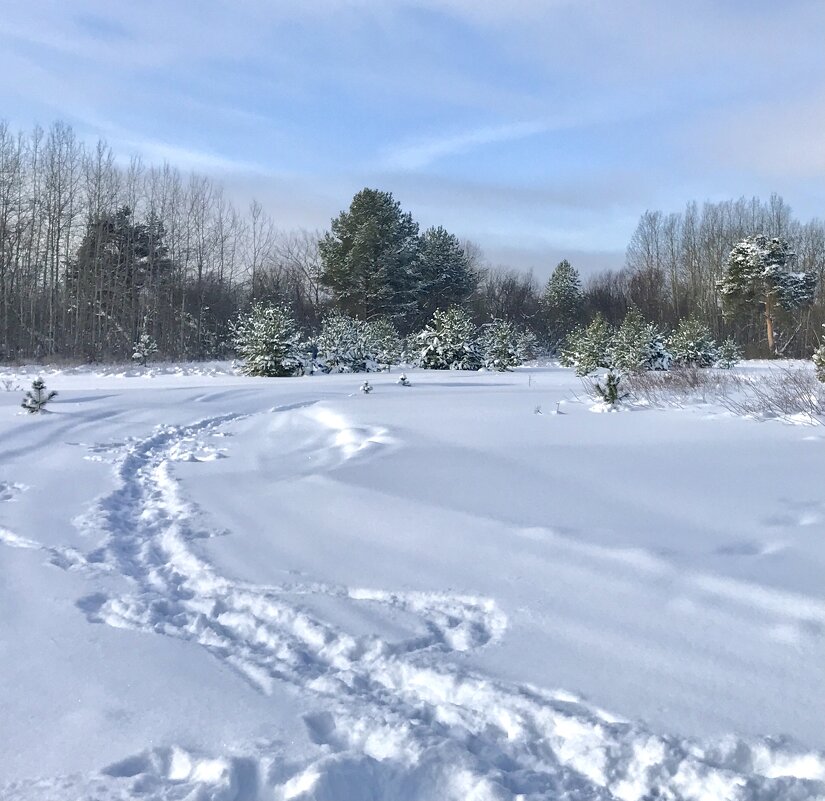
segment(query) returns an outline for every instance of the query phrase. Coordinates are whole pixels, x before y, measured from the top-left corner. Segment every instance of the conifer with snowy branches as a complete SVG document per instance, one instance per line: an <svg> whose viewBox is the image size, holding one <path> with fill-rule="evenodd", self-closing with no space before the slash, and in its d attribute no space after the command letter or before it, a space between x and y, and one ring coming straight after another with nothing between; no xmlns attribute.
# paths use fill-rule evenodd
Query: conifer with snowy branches
<svg viewBox="0 0 825 801"><path fill-rule="evenodd" d="M714 366L721 358L720 350L709 327L705 323L695 318L691 317L681 320L675 332L671 335L668 344L675 363L679 366L704 368ZM735 352L728 348L728 355L735 356Z"/></svg>
<svg viewBox="0 0 825 801"><path fill-rule="evenodd" d="M775 333L775 320L778 313L794 311L810 304L813 300L816 281L815 274L807 272L796 272L791 269L796 261L796 255L786 240L779 238L769 239L761 234L747 237L735 245L729 254L726 271L717 284L723 303L723 310L728 318L741 308L760 308L764 318L768 347L772 354L776 352Z"/></svg>
<svg viewBox="0 0 825 801"><path fill-rule="evenodd" d="M818 380L825 383L825 341L823 341L819 348L815 352L813 355L813 360ZM823 329L825 329L825 325L823 325Z"/></svg>
<svg viewBox="0 0 825 801"><path fill-rule="evenodd" d="M522 364L524 360L524 350L523 335L512 322L504 320L495 320L482 327L481 344L484 354L485 367L492 370L505 371Z"/></svg>
<svg viewBox="0 0 825 801"><path fill-rule="evenodd" d="M137 362L140 366L145 366L150 358L157 352L158 348L157 343L145 330L134 344L132 359Z"/></svg>
<svg viewBox="0 0 825 801"><path fill-rule="evenodd" d="M614 407L622 400L628 397L628 393L620 389L621 381L621 374L611 369L604 375L604 385L597 381L594 383L594 390L597 396L608 406Z"/></svg>
<svg viewBox="0 0 825 801"><path fill-rule="evenodd" d="M631 308L627 313L622 323L614 335L608 347L608 360L611 367L625 373L637 373L645 371L666 371L671 367L672 357L665 343L665 338L655 325L646 321L637 309Z"/></svg>
<svg viewBox="0 0 825 801"><path fill-rule="evenodd" d="M453 306L446 310L439 310L435 312L429 324L415 337L419 350L417 361L420 366L428 369L479 370L484 365L484 357L477 328L466 310L458 306Z"/></svg>
<svg viewBox="0 0 825 801"><path fill-rule="evenodd" d="M439 225L428 229L422 234L419 264L418 320L423 324L438 309L465 302L471 296L478 281L478 276L472 268L467 252L455 235L451 234Z"/></svg>
<svg viewBox="0 0 825 801"><path fill-rule="evenodd" d="M602 315L598 313L587 327L578 327L568 336L566 345L562 349L560 356L560 361L563 366L574 367L578 376L585 376L599 368L607 368L611 367L609 351L614 332Z"/></svg>
<svg viewBox="0 0 825 801"><path fill-rule="evenodd" d="M317 352L315 360L318 369L326 373L352 373L376 371L380 368L371 354L365 323L340 312L335 312L324 318L321 330L315 341Z"/></svg>
<svg viewBox="0 0 825 801"><path fill-rule="evenodd" d="M32 388L26 392L21 405L28 413L40 413L45 411L45 407L53 398L57 396L57 391L48 391L42 378L38 377L32 383Z"/></svg>
<svg viewBox="0 0 825 801"><path fill-rule="evenodd" d="M567 260L563 260L555 268L546 285L542 299L542 312L545 318L550 347L554 350L558 349L581 321L584 307L584 302L579 274Z"/></svg>
<svg viewBox="0 0 825 801"><path fill-rule="evenodd" d="M245 375L269 377L302 375L304 371L305 359L302 349L301 336L289 308L257 302L246 314L240 316L233 325L231 331L234 348L243 361L241 370Z"/></svg>
<svg viewBox="0 0 825 801"><path fill-rule="evenodd" d="M339 373L374 372L386 369L400 361L402 348L401 340L393 324L386 317L367 322L353 318L341 313L332 313L324 319L321 330L315 341L317 351L315 362L317 369L327 373Z"/></svg>
<svg viewBox="0 0 825 801"><path fill-rule="evenodd" d="M732 337L729 337L719 345L718 352L718 357L714 366L720 369L732 369L742 358L742 352Z"/></svg>
<svg viewBox="0 0 825 801"><path fill-rule="evenodd" d="M365 326L365 333L370 353L374 362L378 364L379 368L389 370L391 366L399 364L401 360L403 349L403 342L396 328L388 318L382 317L367 322Z"/></svg>
<svg viewBox="0 0 825 801"><path fill-rule="evenodd" d="M404 212L391 193L365 188L354 196L348 210L342 212L332 221L330 230L318 244L322 268L321 281L331 292L337 308L343 312L364 319L371 319L378 315L385 315L402 324L415 317L420 286L419 272L421 244L418 225L408 212Z"/></svg>

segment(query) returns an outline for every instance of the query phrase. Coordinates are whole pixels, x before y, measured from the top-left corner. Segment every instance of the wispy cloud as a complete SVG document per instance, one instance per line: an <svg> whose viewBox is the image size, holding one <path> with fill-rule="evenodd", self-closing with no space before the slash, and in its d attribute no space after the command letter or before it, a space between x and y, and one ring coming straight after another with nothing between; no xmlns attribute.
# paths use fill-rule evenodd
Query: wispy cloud
<svg viewBox="0 0 825 801"><path fill-rule="evenodd" d="M519 140L547 132L552 126L544 122L524 122L494 126L487 126L452 134L414 140L397 144L386 149L380 160L380 166L386 169L406 171L424 168L450 155L463 154L487 145Z"/></svg>
<svg viewBox="0 0 825 801"><path fill-rule="evenodd" d="M241 159L229 157L217 153L186 146L185 144L173 144L159 140L124 138L117 137L108 140L112 147L125 155L138 155L147 162L151 164L167 163L180 169L214 174L232 172L243 172L265 174L266 170L262 165Z"/></svg>

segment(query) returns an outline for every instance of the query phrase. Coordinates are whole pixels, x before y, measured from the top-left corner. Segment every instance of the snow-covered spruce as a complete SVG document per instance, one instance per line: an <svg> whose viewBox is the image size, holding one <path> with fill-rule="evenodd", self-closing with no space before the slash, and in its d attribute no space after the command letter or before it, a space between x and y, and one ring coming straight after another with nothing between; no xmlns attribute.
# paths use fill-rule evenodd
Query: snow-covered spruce
<svg viewBox="0 0 825 801"><path fill-rule="evenodd" d="M560 355L560 361L563 366L574 367L577 375L584 376L600 368L607 368L611 367L609 351L614 332L612 328L598 312L589 325L575 329L568 337L567 342Z"/></svg>
<svg viewBox="0 0 825 801"><path fill-rule="evenodd" d="M580 323L583 315L584 301L579 273L567 260L563 260L555 268L546 285L541 301L541 312L544 318L547 332L547 343L552 352L557 352L570 334Z"/></svg>
<svg viewBox="0 0 825 801"><path fill-rule="evenodd" d="M610 367L621 372L632 373L647 371L665 371L670 368L672 360L671 354L666 346L664 334L653 324L646 321L637 309L632 308L627 313L621 325L613 336L608 347L608 359Z"/></svg>
<svg viewBox="0 0 825 801"><path fill-rule="evenodd" d="M483 326L481 337L481 346L483 350L485 366L489 369L499 371L504 371L523 364L525 360L529 358L534 342L534 338L530 332L520 331L512 322L503 320L495 320Z"/></svg>
<svg viewBox="0 0 825 801"><path fill-rule="evenodd" d="M685 318L679 324L677 328L668 341L668 345L673 357L674 363L679 366L704 368L714 366L721 358L720 351L710 329L706 324L695 318ZM727 355L731 355L729 347Z"/></svg>
<svg viewBox="0 0 825 801"><path fill-rule="evenodd" d="M322 328L315 341L316 352L314 368L325 373L345 373L374 372L386 369L400 361L402 349L401 340L395 328L389 320L382 318L372 321L362 321L340 313L333 313L324 319Z"/></svg>
<svg viewBox="0 0 825 801"><path fill-rule="evenodd" d="M370 350L364 322L341 313L332 313L323 319L322 328L315 340L316 352L313 368L325 373L352 373L377 371L379 367Z"/></svg>
<svg viewBox="0 0 825 801"><path fill-rule="evenodd" d="M291 312L285 307L258 302L232 325L232 337L235 350L243 361L241 370L245 375L269 377L291 376L304 374L305 358L302 348L301 336Z"/></svg>
<svg viewBox="0 0 825 801"><path fill-rule="evenodd" d="M157 353L158 348L156 340L147 333L143 332L134 345L132 359L141 366L146 366L149 359Z"/></svg>
<svg viewBox="0 0 825 801"><path fill-rule="evenodd" d="M728 337L719 345L718 352L718 357L715 366L721 369L731 369L742 360L742 354L741 350L732 337Z"/></svg>
<svg viewBox="0 0 825 801"><path fill-rule="evenodd" d="M484 355L478 330L467 312L459 306L454 306L446 310L439 310L435 312L431 321L415 338L419 349L417 357L418 366L429 369L477 370L484 366Z"/></svg>
<svg viewBox="0 0 825 801"><path fill-rule="evenodd" d="M392 366L400 363L403 351L403 341L393 323L385 316L366 322L366 333L372 357L382 370L388 369Z"/></svg>

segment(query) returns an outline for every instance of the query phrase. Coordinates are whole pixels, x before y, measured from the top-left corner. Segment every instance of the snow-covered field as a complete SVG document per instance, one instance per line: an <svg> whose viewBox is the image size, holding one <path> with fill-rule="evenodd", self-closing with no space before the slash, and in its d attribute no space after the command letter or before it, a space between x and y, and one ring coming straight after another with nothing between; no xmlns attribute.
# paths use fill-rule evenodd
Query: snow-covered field
<svg viewBox="0 0 825 801"><path fill-rule="evenodd" d="M410 373L412 388L396 386L397 374L370 376L372 395L358 393L362 377L347 375L267 380L236 377L226 363L142 371L39 371L59 395L44 416L21 412L19 391L0 392L0 800L102 799L316 799L320 801L494 799L667 799L808 801L825 795L825 428L741 419L713 405L594 414L573 372L549 366L506 374ZM6 371L0 377L25 386L38 371Z"/></svg>

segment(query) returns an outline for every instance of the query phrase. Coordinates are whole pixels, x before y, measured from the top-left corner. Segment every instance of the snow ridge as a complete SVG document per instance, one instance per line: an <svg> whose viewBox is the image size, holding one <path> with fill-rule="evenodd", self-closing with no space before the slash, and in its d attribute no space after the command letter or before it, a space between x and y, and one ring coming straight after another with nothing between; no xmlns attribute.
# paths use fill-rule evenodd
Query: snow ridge
<svg viewBox="0 0 825 801"><path fill-rule="evenodd" d="M214 535L199 511L184 496L172 470L175 461L201 461L225 455L209 441L245 415L222 415L183 426L161 426L145 439L127 443L115 469L119 485L77 523L102 543L85 556L66 550L44 548L59 566L125 577L131 588L127 594L100 591L82 598L77 605L91 622L183 639L206 649L266 695L278 682L289 685L318 709L304 717L308 735L317 748L315 757L303 764L286 763L273 743L240 744L237 753L208 756L174 746L152 749L104 768L98 776L39 780L0 788L3 799L125 798L243 800L264 798L326 801L352 799L570 799L583 800L808 801L825 798L825 756L800 752L785 742L736 739L705 743L654 734L640 725L617 718L569 694L499 681L465 668L459 654L488 645L505 635L508 619L493 599L440 592L403 592L308 583L259 586L221 575L198 548L198 540ZM390 611L401 610L418 621L418 634L398 642L350 634L301 606L301 596L321 594ZM299 405L271 412L303 415L321 428L338 455L320 468L375 452L370 443L386 441L386 432L349 426L340 416ZM0 541L24 549L44 547L2 530Z"/></svg>

